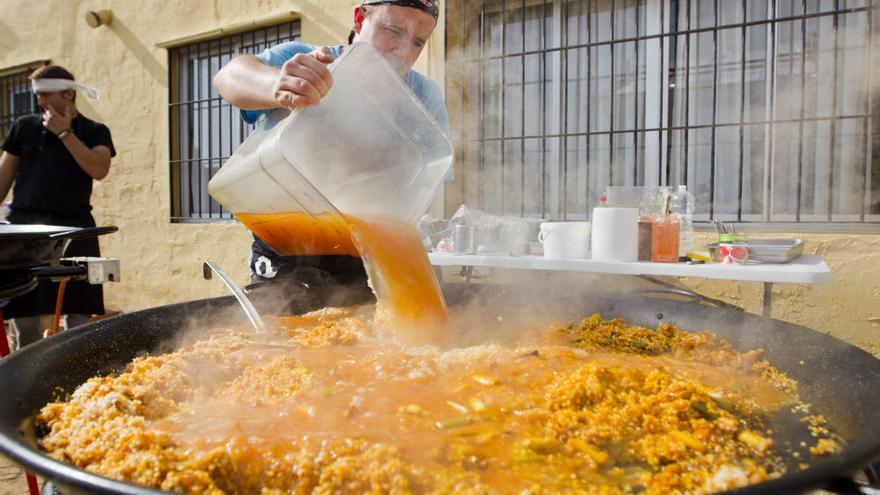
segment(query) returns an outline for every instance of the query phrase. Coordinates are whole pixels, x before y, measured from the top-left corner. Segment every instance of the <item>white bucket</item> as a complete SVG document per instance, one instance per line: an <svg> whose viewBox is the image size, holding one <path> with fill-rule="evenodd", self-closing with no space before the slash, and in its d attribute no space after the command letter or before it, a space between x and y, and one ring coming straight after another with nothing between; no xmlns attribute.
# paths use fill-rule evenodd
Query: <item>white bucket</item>
<svg viewBox="0 0 880 495"><path fill-rule="evenodd" d="M639 210L634 208L600 207L593 210L592 221L593 226L592 233L592 259L600 261L633 262L638 261L638 222Z"/></svg>
<svg viewBox="0 0 880 495"><path fill-rule="evenodd" d="M561 259L580 259L587 258L589 253L590 237L591 226L590 222L545 222L540 225L539 241L543 246L544 258Z"/></svg>

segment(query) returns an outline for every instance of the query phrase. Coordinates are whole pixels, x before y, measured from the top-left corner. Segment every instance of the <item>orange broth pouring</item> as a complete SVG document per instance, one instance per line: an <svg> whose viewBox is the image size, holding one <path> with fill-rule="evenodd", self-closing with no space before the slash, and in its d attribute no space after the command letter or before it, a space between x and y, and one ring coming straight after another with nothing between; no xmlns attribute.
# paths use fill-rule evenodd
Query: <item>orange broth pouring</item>
<svg viewBox="0 0 880 495"><path fill-rule="evenodd" d="M283 255L346 255L361 256L377 299L377 316L382 328L398 330L397 337L410 344L442 343L447 335L448 317L447 308L423 245L414 227L400 220L389 217L367 219L329 213L314 215L298 212L281 213L239 213L235 216L254 233Z"/></svg>

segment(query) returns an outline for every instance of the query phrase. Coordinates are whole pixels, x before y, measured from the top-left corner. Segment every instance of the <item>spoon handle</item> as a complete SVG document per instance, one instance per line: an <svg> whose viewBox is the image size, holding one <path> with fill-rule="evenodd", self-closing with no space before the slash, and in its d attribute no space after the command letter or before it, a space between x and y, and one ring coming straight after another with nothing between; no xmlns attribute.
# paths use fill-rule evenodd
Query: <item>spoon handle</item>
<svg viewBox="0 0 880 495"><path fill-rule="evenodd" d="M257 332L263 332L265 327L261 318L253 305L244 293L220 267L215 261L207 260L204 264L203 271L206 279L210 279L211 271L219 276L223 282L235 297L246 314L249 320Z"/></svg>

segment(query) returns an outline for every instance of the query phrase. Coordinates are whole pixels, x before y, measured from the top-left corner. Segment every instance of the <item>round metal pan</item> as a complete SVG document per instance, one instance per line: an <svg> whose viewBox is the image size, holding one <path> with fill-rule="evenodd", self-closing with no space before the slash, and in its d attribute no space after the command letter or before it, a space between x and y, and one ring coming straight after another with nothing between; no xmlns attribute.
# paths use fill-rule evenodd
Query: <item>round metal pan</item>
<svg viewBox="0 0 880 495"><path fill-rule="evenodd" d="M599 312L605 317L623 317L628 323L653 327L663 320L687 330L710 330L744 351L763 347L767 360L799 382L802 398L813 405L815 413L824 414L833 428L849 442L838 455L815 459L790 459L791 463L808 461L809 467L774 480L740 489L734 493L763 494L798 493L826 486L865 467L880 456L880 409L875 396L880 389L880 360L852 345L805 327L715 307L636 296L582 294L572 293L542 303L544 309L567 320ZM101 477L48 458L34 446L33 416L56 396L58 388L72 390L92 376L121 369L131 359L146 352L163 352L164 346L197 317L201 327L246 323L232 296L159 307L104 320L38 342L0 361L0 385L4 391L0 400L0 453L54 482L65 495L89 494L157 494L161 492ZM541 300L534 291L518 288L458 284L443 287L450 307L480 299L480 307L489 308L486 315L495 315L491 308L530 305ZM368 301L370 295L362 290L344 294L330 290L301 290L289 305L290 312L299 313L330 305L344 305ZM272 305L255 290L250 296L259 310L272 311ZM794 434L782 443L797 444L801 439Z"/></svg>
<svg viewBox="0 0 880 495"><path fill-rule="evenodd" d="M117 227L113 226L103 227L83 228L63 226L36 225L0 224L0 270L22 269L40 265L57 263L70 241L103 235L117 231Z"/></svg>

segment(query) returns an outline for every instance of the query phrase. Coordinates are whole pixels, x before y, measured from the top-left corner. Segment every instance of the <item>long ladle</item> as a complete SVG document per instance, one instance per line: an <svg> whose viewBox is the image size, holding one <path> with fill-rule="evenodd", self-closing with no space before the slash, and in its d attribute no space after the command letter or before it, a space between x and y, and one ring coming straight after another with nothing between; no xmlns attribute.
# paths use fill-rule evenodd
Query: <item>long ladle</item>
<svg viewBox="0 0 880 495"><path fill-rule="evenodd" d="M220 267L215 261L207 260L203 266L203 277L207 280L212 279L212 272L218 275L225 285L232 293L247 316L250 322L258 333L264 333L265 329L263 321L253 305L244 293Z"/></svg>

